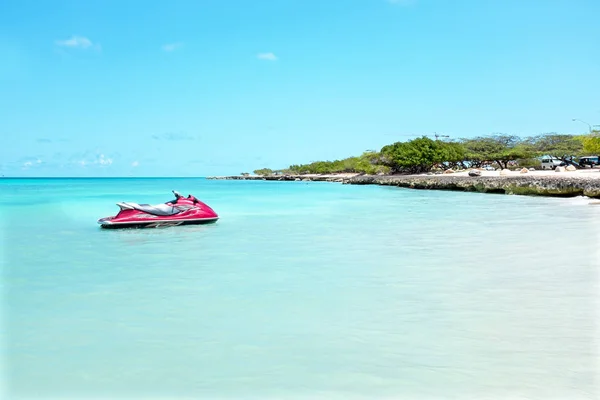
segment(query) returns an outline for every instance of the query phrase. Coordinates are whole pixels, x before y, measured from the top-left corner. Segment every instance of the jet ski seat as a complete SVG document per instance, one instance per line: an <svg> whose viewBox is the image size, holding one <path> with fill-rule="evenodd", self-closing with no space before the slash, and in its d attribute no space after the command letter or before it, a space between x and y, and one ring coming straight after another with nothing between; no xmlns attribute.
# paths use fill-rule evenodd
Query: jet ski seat
<svg viewBox="0 0 600 400"><path fill-rule="evenodd" d="M176 207L165 204L164 203L155 205L144 204L140 204L129 202L117 203L122 209L125 208L134 209L150 214L160 216L166 216L178 214L182 211Z"/></svg>

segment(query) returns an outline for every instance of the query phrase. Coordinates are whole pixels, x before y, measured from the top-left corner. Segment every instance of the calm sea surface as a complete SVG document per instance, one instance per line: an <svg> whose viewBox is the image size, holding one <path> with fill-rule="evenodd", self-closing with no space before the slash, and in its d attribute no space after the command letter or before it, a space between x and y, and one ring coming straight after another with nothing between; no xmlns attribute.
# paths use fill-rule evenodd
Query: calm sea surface
<svg viewBox="0 0 600 400"><path fill-rule="evenodd" d="M428 191L324 183L219 181L189 179L0 179L0 246L2 305L2 399L250 398L543 399L597 399L600 395L599 328L600 206L589 206L584 199L557 199ZM213 207L222 217L215 225L144 230L101 230L95 220L117 213L116 201L158 203L172 199L171 189L193 194Z"/></svg>

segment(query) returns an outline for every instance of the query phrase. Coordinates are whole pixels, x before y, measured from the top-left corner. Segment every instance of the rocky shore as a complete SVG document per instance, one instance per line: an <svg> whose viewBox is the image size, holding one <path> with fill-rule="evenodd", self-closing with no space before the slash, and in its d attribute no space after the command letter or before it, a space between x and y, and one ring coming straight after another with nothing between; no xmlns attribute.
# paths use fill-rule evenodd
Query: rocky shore
<svg viewBox="0 0 600 400"><path fill-rule="evenodd" d="M379 176L351 174L329 175L292 175L263 177L259 176L242 176L212 177L208 179L287 181L316 181L339 182L345 184L368 185L374 184L416 189L462 191L488 193L567 197L584 196L600 199L600 170L593 173L583 174L552 173L540 174L535 173L491 176L473 176L454 174L432 175L383 175Z"/></svg>
<svg viewBox="0 0 600 400"><path fill-rule="evenodd" d="M600 179L589 178L554 176L483 176L477 177L461 176L435 175L433 176L358 176L350 179L345 183L354 184L371 184L386 185L417 189L444 190L524 195L555 196L565 197L584 196L595 198L600 198Z"/></svg>
<svg viewBox="0 0 600 400"><path fill-rule="evenodd" d="M246 180L281 181L315 181L338 182L344 183L349 179L358 176L358 174L323 174L319 175L313 174L308 174L304 175L281 175L259 176L255 175L241 176L231 176L209 177L206 179L227 180Z"/></svg>

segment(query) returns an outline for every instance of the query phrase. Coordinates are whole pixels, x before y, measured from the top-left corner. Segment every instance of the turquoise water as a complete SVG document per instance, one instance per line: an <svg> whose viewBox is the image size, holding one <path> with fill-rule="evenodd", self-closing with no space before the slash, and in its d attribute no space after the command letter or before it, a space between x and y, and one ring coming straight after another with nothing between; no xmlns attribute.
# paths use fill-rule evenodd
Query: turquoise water
<svg viewBox="0 0 600 400"><path fill-rule="evenodd" d="M557 199L412 190L384 187L295 182L210 181L202 179L30 179L0 181L2 273L2 387L5 399L37 398L395 398L418 399L562 399L599 398L598 311L599 293L600 206L591 206L583 199ZM100 230L95 220L116 213L116 201L159 203L171 199L170 189L193 194L213 207L222 217L216 224L148 230Z"/></svg>

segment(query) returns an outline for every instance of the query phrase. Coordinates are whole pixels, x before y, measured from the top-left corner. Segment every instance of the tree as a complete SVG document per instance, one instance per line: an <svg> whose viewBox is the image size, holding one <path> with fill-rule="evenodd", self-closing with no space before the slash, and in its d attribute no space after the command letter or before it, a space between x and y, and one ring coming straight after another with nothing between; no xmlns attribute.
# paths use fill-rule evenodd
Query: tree
<svg viewBox="0 0 600 400"><path fill-rule="evenodd" d="M268 168L261 168L263 169L253 170L254 174L262 176L267 176L273 174L273 170L272 170Z"/></svg>
<svg viewBox="0 0 600 400"><path fill-rule="evenodd" d="M582 138L578 136L563 134L548 133L527 139L527 145L536 155L540 156L547 155L555 157L562 160L565 160L573 156L581 155L584 150L584 144Z"/></svg>
<svg viewBox="0 0 600 400"><path fill-rule="evenodd" d="M450 146L446 143L423 136L408 142L397 142L391 145L385 146L380 150L383 157L383 163L391 168L392 172L421 173L430 171L434 165L450 161L454 161L458 155L458 146Z"/></svg>
<svg viewBox="0 0 600 400"><path fill-rule="evenodd" d="M354 168L353 172L373 175L379 173L385 173L389 171L389 168L381 164L382 155L379 152L371 150L367 150L357 159Z"/></svg>
<svg viewBox="0 0 600 400"><path fill-rule="evenodd" d="M582 139L583 145L583 152L588 155L600 155L600 131L593 131L592 134L584 136Z"/></svg>
<svg viewBox="0 0 600 400"><path fill-rule="evenodd" d="M318 161L307 164L295 165L290 165L289 170L295 174L322 174L345 173L359 173L374 174L380 172L387 172L387 168L379 163L381 156L378 152L371 151L367 151L358 157L349 157L341 160L327 161Z"/></svg>
<svg viewBox="0 0 600 400"><path fill-rule="evenodd" d="M449 142L422 137L406 142L397 142L383 147L380 152L368 150L359 156L330 161L316 161L308 164L292 165L287 169L274 171L289 174L326 174L346 172L373 174L384 172L417 173L429 172L436 165L444 168L465 167L476 167L495 162L502 168L507 168L510 162L519 160L522 165L536 165L535 157L542 155L551 155L564 160L571 156L586 154L600 154L600 132L596 131L592 134L583 136L563 135L551 133L537 136L524 140L514 135L497 134L492 136L463 139L457 142ZM254 171L255 174L268 175L275 172L267 168Z"/></svg>
<svg viewBox="0 0 600 400"><path fill-rule="evenodd" d="M441 142L437 142L442 145L443 157L444 161L442 164L446 167L451 168L455 168L460 166L464 168L466 167L464 162L466 153L465 148L461 143L453 142Z"/></svg>
<svg viewBox="0 0 600 400"><path fill-rule="evenodd" d="M488 137L479 137L471 139L463 139L462 144L465 150L465 162L474 167L479 167L484 164L490 162L495 162L503 169L508 167L508 163L517 159L528 158L531 156L531 151L522 141L518 136L510 135L496 135Z"/></svg>

